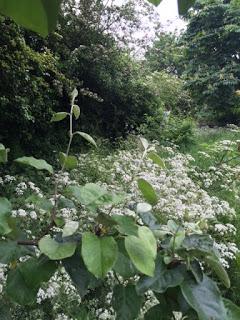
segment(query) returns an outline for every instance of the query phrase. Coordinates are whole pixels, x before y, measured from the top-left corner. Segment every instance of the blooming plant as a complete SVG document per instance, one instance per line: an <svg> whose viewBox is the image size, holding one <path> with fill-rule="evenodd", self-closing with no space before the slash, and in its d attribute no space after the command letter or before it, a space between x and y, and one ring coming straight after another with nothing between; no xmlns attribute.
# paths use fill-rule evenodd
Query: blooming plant
<svg viewBox="0 0 240 320"><path fill-rule="evenodd" d="M37 159L33 157L22 157L15 160L18 165L28 166L49 173L45 180L53 190L47 197L32 181L17 181L15 177L7 175L0 179L0 184L11 189L11 185L15 183L15 196L18 201L4 197L0 198L0 251L2 299L7 307L11 302L29 308L36 305L36 320L41 317L40 305L48 299L53 299L55 303L52 312L54 319L117 319L122 320L147 319L186 319L215 320L240 319L240 309L230 301L222 297L214 276L227 288L231 287L229 277L223 266L227 266L227 258L234 258L237 248L226 243L221 242L214 233L225 232L220 223L222 216L234 217L234 211L227 203L210 196L189 178L187 165L190 159L165 148L164 152L171 154L166 161L160 157L144 138L140 138L142 151L122 153L121 157L117 156L113 165L116 170L109 170L110 184L107 189L103 183L88 182L84 185L79 185L78 180L81 173L81 164L76 156L70 155L71 144L74 137L80 136L96 147L94 139L84 132L73 132L73 119L79 119L81 109L74 103L78 92L73 90L70 113L60 112L53 115L52 121L60 121L69 117L69 142L66 153L59 153L60 171L55 173L52 166L44 160ZM68 299L70 296L72 309L67 303L62 309L55 295L56 290ZM6 162L8 150L0 144L0 162ZM1 307L1 312L8 320L11 316L9 310ZM118 189L111 184L116 178L122 184ZM226 257L221 250L224 244L228 248L224 250L233 254ZM234 227L229 221L228 229L235 233ZM18 207L21 198L25 208ZM23 219L30 216L29 222ZM32 319L29 314L24 318Z"/></svg>

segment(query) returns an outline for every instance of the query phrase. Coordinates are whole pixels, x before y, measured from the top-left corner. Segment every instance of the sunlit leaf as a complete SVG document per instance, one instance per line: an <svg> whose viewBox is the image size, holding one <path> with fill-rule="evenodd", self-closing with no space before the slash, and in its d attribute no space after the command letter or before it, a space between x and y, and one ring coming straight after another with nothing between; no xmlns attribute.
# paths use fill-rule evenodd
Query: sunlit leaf
<svg viewBox="0 0 240 320"><path fill-rule="evenodd" d="M76 121L80 116L80 107L77 105L73 105L73 113L75 117Z"/></svg>
<svg viewBox="0 0 240 320"><path fill-rule="evenodd" d="M138 237L134 236L127 236L125 239L125 244L126 250L136 268L141 272L149 276L153 276L155 268L155 259L157 251L157 245L156 240L151 230L146 227L139 227Z"/></svg>
<svg viewBox="0 0 240 320"><path fill-rule="evenodd" d="M154 189L151 184L144 179L137 179L138 187L146 201L153 205L157 204L158 200L158 198Z"/></svg>
<svg viewBox="0 0 240 320"><path fill-rule="evenodd" d="M30 166L36 168L38 170L46 170L52 174L53 172L53 167L44 160L40 159L37 159L33 157L22 157L17 159L14 161L20 164Z"/></svg>
<svg viewBox="0 0 240 320"><path fill-rule="evenodd" d="M83 132L77 131L73 134L75 134L79 135L91 144L95 146L96 148L97 146L97 145L94 139L88 134Z"/></svg>
<svg viewBox="0 0 240 320"><path fill-rule="evenodd" d="M77 231L79 226L79 222L75 221L68 221L65 225L63 229L62 237L63 235L63 237L67 237L72 235Z"/></svg>
<svg viewBox="0 0 240 320"><path fill-rule="evenodd" d="M111 270L117 258L117 253L118 251L117 244L113 237L99 237L92 233L87 232L82 235L82 256L85 264L90 272L98 278L102 278L106 276L107 272Z"/></svg>
<svg viewBox="0 0 240 320"><path fill-rule="evenodd" d="M29 29L38 33L43 36L47 36L50 32L54 30L56 26L58 13L60 6L61 0L20 0L0 0L0 13L10 17L17 23Z"/></svg>
<svg viewBox="0 0 240 320"><path fill-rule="evenodd" d="M56 240L52 239L50 235L46 235L38 243L40 251L47 256L52 260L60 260L69 257L71 257L74 253L76 249L76 243L74 242L57 242Z"/></svg>
<svg viewBox="0 0 240 320"><path fill-rule="evenodd" d="M58 122L66 118L68 114L67 112L57 112L59 113L54 113L51 119L51 122Z"/></svg>
<svg viewBox="0 0 240 320"><path fill-rule="evenodd" d="M66 156L66 154L62 152L60 152L59 155L59 160L61 165L66 169L71 170L77 168L78 164L78 161L76 157L74 156Z"/></svg>

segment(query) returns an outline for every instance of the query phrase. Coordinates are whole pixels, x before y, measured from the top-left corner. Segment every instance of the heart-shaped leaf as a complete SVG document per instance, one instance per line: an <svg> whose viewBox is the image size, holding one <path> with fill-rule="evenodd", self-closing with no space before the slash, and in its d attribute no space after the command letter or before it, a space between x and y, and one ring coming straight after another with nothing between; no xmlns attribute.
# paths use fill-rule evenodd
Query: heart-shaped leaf
<svg viewBox="0 0 240 320"><path fill-rule="evenodd" d="M87 232L82 235L82 256L85 264L90 272L98 278L103 278L106 276L107 272L111 270L117 258L118 249L117 244L113 237L99 237L92 233Z"/></svg>

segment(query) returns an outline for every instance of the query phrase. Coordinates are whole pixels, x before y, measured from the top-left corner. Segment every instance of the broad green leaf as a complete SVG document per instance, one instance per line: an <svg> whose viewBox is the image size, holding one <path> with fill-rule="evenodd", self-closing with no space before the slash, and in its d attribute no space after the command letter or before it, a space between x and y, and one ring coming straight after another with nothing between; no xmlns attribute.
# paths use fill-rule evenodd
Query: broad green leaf
<svg viewBox="0 0 240 320"><path fill-rule="evenodd" d="M204 260L206 261L206 262L216 274L218 277L226 287L226 288L230 288L230 280L228 275L226 271L219 260L215 257L210 256L206 256Z"/></svg>
<svg viewBox="0 0 240 320"><path fill-rule="evenodd" d="M197 0L178 0L178 11L180 15L185 15L189 9L193 6L196 1Z"/></svg>
<svg viewBox="0 0 240 320"><path fill-rule="evenodd" d="M172 313L169 307L168 306L164 306L164 307L160 304L158 304L148 310L144 315L144 320L171 320L172 318Z"/></svg>
<svg viewBox="0 0 240 320"><path fill-rule="evenodd" d="M12 208L10 201L6 198L0 197L0 216L6 215L7 214L11 212Z"/></svg>
<svg viewBox="0 0 240 320"><path fill-rule="evenodd" d="M127 236L125 239L125 247L128 254L136 268L141 272L147 275L153 276L155 268L155 259L157 251L157 247L156 240L150 229L146 227L140 227L138 233L138 237L134 236Z"/></svg>
<svg viewBox="0 0 240 320"><path fill-rule="evenodd" d="M3 144L0 144L0 163L6 163L8 160L8 153L10 150L11 149L6 149Z"/></svg>
<svg viewBox="0 0 240 320"><path fill-rule="evenodd" d="M180 285L182 293L187 302L197 313L200 320L207 320L211 319L218 320L228 320L225 307L219 290L216 284L211 279L204 275L202 282L198 283L192 278L186 278Z"/></svg>
<svg viewBox="0 0 240 320"><path fill-rule="evenodd" d="M169 269L165 264L163 260L163 257L159 254L156 260L156 266L155 271L153 277L144 277L140 279L137 285L137 291L140 295L141 294L145 293L148 289L155 291L153 292L161 293L165 292L168 288L175 287L181 284L183 281L186 274L186 269L185 265L179 265L173 268Z"/></svg>
<svg viewBox="0 0 240 320"><path fill-rule="evenodd" d="M136 319L140 311L142 302L142 298L141 297L137 295L134 285L129 284L125 287L121 285L119 285L115 286L113 290L112 306L116 313L116 320L119 320Z"/></svg>
<svg viewBox="0 0 240 320"><path fill-rule="evenodd" d="M96 148L97 146L97 145L94 139L88 134L83 132L78 131L73 134L77 134L79 135L89 142L91 144L95 146Z"/></svg>
<svg viewBox="0 0 240 320"><path fill-rule="evenodd" d="M51 122L58 122L66 118L69 114L66 112L56 112L58 113L54 113L51 119Z"/></svg>
<svg viewBox="0 0 240 320"><path fill-rule="evenodd" d="M79 222L75 221L70 221L66 223L63 229L62 237L63 235L63 237L67 237L72 235L77 231L79 226Z"/></svg>
<svg viewBox="0 0 240 320"><path fill-rule="evenodd" d="M142 226L138 228L138 235L140 239L143 239L148 246L151 253L154 258L155 259L157 255L157 242L155 237L153 233L149 228L145 226Z"/></svg>
<svg viewBox="0 0 240 320"><path fill-rule="evenodd" d="M0 241L0 263L7 264L11 262L19 259L20 257L28 255L32 255L32 252L27 248L23 246L18 245L16 241Z"/></svg>
<svg viewBox="0 0 240 320"><path fill-rule="evenodd" d="M201 267L198 261L196 260L195 260L190 263L189 268L193 275L194 275L195 279L198 283L202 282L203 278L203 272Z"/></svg>
<svg viewBox="0 0 240 320"><path fill-rule="evenodd" d="M123 239L119 239L121 240L118 240L118 254L117 259L114 265L113 270L115 271L124 278L126 279L134 276L137 272L137 271L130 259L126 251L124 244L124 240Z"/></svg>
<svg viewBox="0 0 240 320"><path fill-rule="evenodd" d="M39 248L41 252L47 256L52 260L60 260L69 257L71 257L74 253L76 249L76 243L74 242L57 242L56 240L52 239L50 235L45 235L39 242Z"/></svg>
<svg viewBox="0 0 240 320"><path fill-rule="evenodd" d="M77 105L73 105L73 113L76 120L80 117L80 107Z"/></svg>
<svg viewBox="0 0 240 320"><path fill-rule="evenodd" d="M74 285L79 292L81 297L84 297L90 287L92 288L95 286L99 285L100 281L95 278L92 273L89 272L86 267L81 256L77 251L72 257L63 260L63 263L64 267L69 275Z"/></svg>
<svg viewBox="0 0 240 320"><path fill-rule="evenodd" d="M37 169L38 170L46 170L52 174L53 174L53 167L44 160L40 159L37 159L33 157L22 157L15 160L17 163L33 167Z"/></svg>
<svg viewBox="0 0 240 320"><path fill-rule="evenodd" d="M154 189L150 183L143 179L138 179L137 184L138 182L138 187L146 201L153 205L157 204L158 200L158 198Z"/></svg>
<svg viewBox="0 0 240 320"><path fill-rule="evenodd" d="M159 225L157 220L151 212L143 212L142 210L142 212L137 209L137 211L144 224L148 226L152 231L157 230L159 230L161 226Z"/></svg>
<svg viewBox="0 0 240 320"><path fill-rule="evenodd" d="M38 33L44 37L54 30L56 26L58 13L60 6L61 0L33 0L0 0L0 12L5 15L11 17L14 21L22 26Z"/></svg>
<svg viewBox="0 0 240 320"><path fill-rule="evenodd" d="M137 236L138 234L138 227L135 222L133 218L129 216L119 215L114 215L110 217L118 224L115 227L119 232L125 235L133 235Z"/></svg>
<svg viewBox="0 0 240 320"><path fill-rule="evenodd" d="M24 280L23 276L21 273L19 268L18 268L14 270L11 270L8 274L6 286L6 292L7 294L12 300L21 305L29 305L34 303L36 299L38 288L32 287L28 287Z"/></svg>
<svg viewBox="0 0 240 320"><path fill-rule="evenodd" d="M65 169L70 170L77 168L78 164L78 161L76 157L74 156L66 156L66 154L62 152L60 152L59 155L59 159L60 163Z"/></svg>
<svg viewBox="0 0 240 320"><path fill-rule="evenodd" d="M40 256L38 259L34 258L29 258L26 262L22 263L18 267L23 277L25 282L28 287L39 288L42 282L48 282L56 270L57 266L56 262L50 260L44 256Z"/></svg>
<svg viewBox="0 0 240 320"><path fill-rule="evenodd" d="M34 303L36 299L37 293L42 282L47 282L56 270L56 264L52 261L50 261L45 258L40 257L39 259L34 258L30 259L25 262L20 264L17 268L9 272L7 279L6 287L6 291L8 295L16 302L21 305L26 305Z"/></svg>
<svg viewBox="0 0 240 320"><path fill-rule="evenodd" d="M148 157L156 164L161 168L165 168L165 164L163 160L154 152L150 152L149 154L148 152Z"/></svg>
<svg viewBox="0 0 240 320"><path fill-rule="evenodd" d="M170 244L172 248L173 251L178 250L181 246L185 238L185 231L181 226L176 232L171 239Z"/></svg>
<svg viewBox="0 0 240 320"><path fill-rule="evenodd" d="M32 194L32 195L28 197L25 201L27 203L29 203L34 204L35 208L40 209L47 211L50 211L53 207L53 206L52 202L48 199L44 197L40 197L36 194Z"/></svg>
<svg viewBox="0 0 240 320"><path fill-rule="evenodd" d="M160 4L162 0L149 0L147 1L153 4L153 5L158 6Z"/></svg>
<svg viewBox="0 0 240 320"><path fill-rule="evenodd" d="M7 198L2 198L1 196L0 201L0 235L5 235L11 232L12 229L11 228L9 225L9 220L11 209L11 204L8 200Z"/></svg>
<svg viewBox="0 0 240 320"><path fill-rule="evenodd" d="M122 195L115 195L110 193L100 185L92 183L88 183L84 186L71 186L66 189L66 193L74 197L82 204L88 207L91 211L95 212L97 208L97 207L105 205L114 204L121 202L123 198Z"/></svg>
<svg viewBox="0 0 240 320"><path fill-rule="evenodd" d="M104 278L109 270L110 271L114 264L117 258L118 249L117 244L113 237L99 237L92 233L87 232L82 235L82 256L85 264L90 272L98 278Z"/></svg>
<svg viewBox="0 0 240 320"><path fill-rule="evenodd" d="M223 299L223 300L225 307L227 315L227 320L239 320L240 318L240 307L234 304L234 303L227 299Z"/></svg>
<svg viewBox="0 0 240 320"><path fill-rule="evenodd" d="M216 255L217 252L216 251L214 248L214 242L212 238L208 235L205 235L194 234L186 236L182 244L182 247L186 249L188 251L192 251L199 252L202 254L211 254Z"/></svg>

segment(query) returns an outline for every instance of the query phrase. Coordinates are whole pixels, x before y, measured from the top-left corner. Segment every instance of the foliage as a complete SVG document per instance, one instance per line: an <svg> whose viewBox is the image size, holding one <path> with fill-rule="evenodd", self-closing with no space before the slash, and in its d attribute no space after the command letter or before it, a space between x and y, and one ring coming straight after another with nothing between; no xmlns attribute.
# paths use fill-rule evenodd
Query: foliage
<svg viewBox="0 0 240 320"><path fill-rule="evenodd" d="M180 38L173 33L167 33L161 32L155 36L156 38L153 44L147 51L145 55L146 60L148 65L152 71L156 71L160 72L162 71L166 72L180 76L184 69L183 61L184 51L184 47L182 43Z"/></svg>
<svg viewBox="0 0 240 320"><path fill-rule="evenodd" d="M239 8L232 5L231 2L227 3L223 1L205 1L196 4L195 9L190 16L188 25L184 37L186 45L186 69L185 73L187 80L187 86L191 91L196 102L199 106L199 110L204 109L212 110L213 117L222 123L237 123L239 116L239 97L234 93L239 87L239 48L238 44L240 20Z"/></svg>
<svg viewBox="0 0 240 320"><path fill-rule="evenodd" d="M78 118L74 112L77 91L72 92L71 109L68 114L70 127L69 144L63 161L61 170L52 181L53 189L48 197L52 197L52 201L47 200L36 187L32 186L38 196L23 197L24 201L31 203L36 210L41 210L47 218L34 236L22 236L17 229L21 226L20 217L24 210L16 208L16 213L9 219L12 210L10 202L5 198L1 198L0 207L6 228L2 233L5 237L0 243L5 250L2 260L16 266L8 274L4 287L3 296L11 306L11 301L24 306L34 306L45 282L51 281L62 265L81 294L81 306L91 316L93 311L84 301L99 299L94 292L91 299L91 289L113 291L110 301L113 308L112 313L118 320L126 316L130 319L137 319L146 300L145 292L150 290L155 300L153 310L146 312L146 317L160 310L170 317L177 310L183 315L198 314L199 319L207 319L211 317L226 319L229 313L235 320L240 309L232 303L225 303L215 282L207 276L200 266L203 262L207 271L212 270L227 289L230 285L228 276L222 265L221 252L217 250L217 245L211 236L206 233L206 225L212 221L206 216L199 219L201 223L195 222L196 216L181 216L180 212L171 211L176 219L171 220L169 216L164 217L160 209L159 196L155 190L156 186L150 184L153 179L158 180L165 170L172 164L172 174L177 174L178 179L184 180L174 166L179 156L168 160L168 165L156 154L153 147L142 137L141 142L143 150L136 170L131 179L122 186L125 191L130 190L136 176L140 177L138 184L143 196L152 203L153 207L149 204L136 201L137 206L133 210L133 217L124 214L127 199L92 183L88 183L84 186L79 186L76 180L69 185L59 180L65 169L72 141L75 136L73 129L73 117ZM46 168L46 162L38 162L33 158L28 158L24 165L33 165L37 170ZM152 171L147 181L140 175L141 171L150 160ZM77 277L76 270L84 274L84 282ZM61 210L62 202L64 207L69 207L68 214L64 217L64 210ZM35 251L30 249L36 245L39 258L37 258ZM77 318L71 311L68 315L73 319ZM228 218L231 211L229 207L225 213ZM213 212L218 220L217 209L217 205ZM6 238L16 244L8 245ZM168 301L168 308L164 307L163 301ZM55 114L53 119L64 120ZM75 213L75 217L70 218L69 212ZM117 205L124 205L118 212ZM31 251L22 250L25 245ZM86 212L83 216L82 209ZM110 283L106 277L110 277ZM133 161L129 159L132 166Z"/></svg>
<svg viewBox="0 0 240 320"><path fill-rule="evenodd" d="M16 0L7 1L5 0L0 0L0 13L6 15L12 18L18 23L25 27L37 32L43 36L47 36L49 32L53 31L56 26L58 13L60 6L61 0L53 0L49 1L43 0L38 0L33 2L30 0L25 0L20 2Z"/></svg>
<svg viewBox="0 0 240 320"><path fill-rule="evenodd" d="M17 156L22 154L22 150L27 150L34 153L46 153L51 144L56 144L60 136L63 140L65 139L58 128L50 128L49 123L54 111L57 111L66 98L70 86L70 82L66 78L58 69L57 64L57 60L49 50L39 53L31 49L26 44L19 28L6 18L0 17L1 24L1 32L0 41L1 45L0 56L1 66L0 75L2 80L0 87L0 132L0 140L9 146L13 155ZM47 141L46 138L47 133L52 138ZM15 130L8 130L12 127Z"/></svg>

